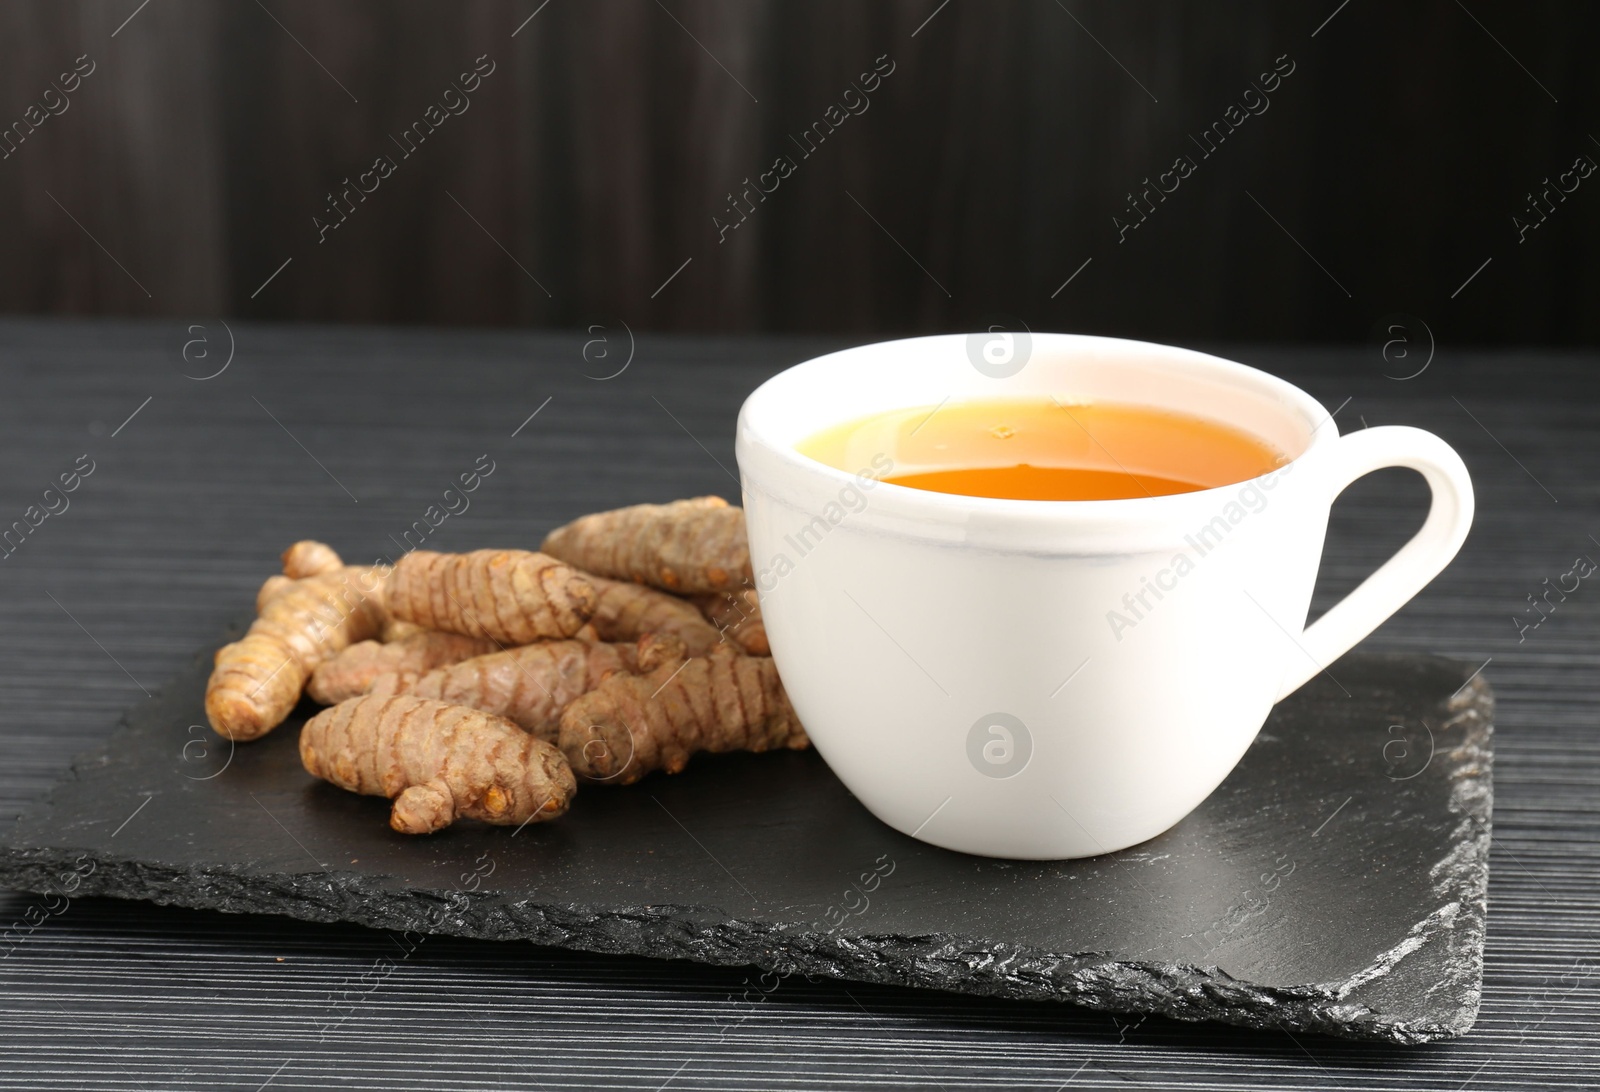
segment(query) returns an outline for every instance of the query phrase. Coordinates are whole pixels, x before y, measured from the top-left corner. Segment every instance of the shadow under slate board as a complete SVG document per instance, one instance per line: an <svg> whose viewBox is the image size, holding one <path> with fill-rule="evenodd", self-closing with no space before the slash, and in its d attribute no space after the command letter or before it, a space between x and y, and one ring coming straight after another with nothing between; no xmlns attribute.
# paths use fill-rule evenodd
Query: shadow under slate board
<svg viewBox="0 0 1600 1092"><path fill-rule="evenodd" d="M264 740L232 748L201 726L209 654L147 703L0 838L0 887L151 900L160 903L661 957L1033 1000L1054 999L1119 1011L1409 1043L1461 1035L1474 1023L1481 987L1491 802L1491 691L1467 666L1434 656L1353 654L1280 704L1229 780L1177 827L1138 847L1098 858L1060 862L1001 861L961 855L911 840L873 819L812 752L697 757L678 777L655 775L630 788L584 787L567 817L516 831L467 823L418 839L389 831L386 800L349 794L305 775L295 747L302 711Z"/></svg>

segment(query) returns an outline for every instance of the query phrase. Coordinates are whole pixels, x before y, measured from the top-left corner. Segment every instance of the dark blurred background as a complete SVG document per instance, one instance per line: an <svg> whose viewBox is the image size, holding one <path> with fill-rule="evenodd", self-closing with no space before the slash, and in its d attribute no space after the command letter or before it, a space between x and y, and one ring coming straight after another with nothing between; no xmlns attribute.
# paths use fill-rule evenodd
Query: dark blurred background
<svg viewBox="0 0 1600 1092"><path fill-rule="evenodd" d="M1600 340L1600 177L1581 178L1600 158L1600 12L1594 4L1463 1L1167 4L1100 0L507 0L446 3L382 0L7 0L0 8L0 207L8 211L0 257L0 309L4 312L563 327L620 319L639 329L883 333L970 328L1004 315L1033 327L1179 340L1368 341L1395 312L1419 317L1448 342L1592 345Z"/></svg>

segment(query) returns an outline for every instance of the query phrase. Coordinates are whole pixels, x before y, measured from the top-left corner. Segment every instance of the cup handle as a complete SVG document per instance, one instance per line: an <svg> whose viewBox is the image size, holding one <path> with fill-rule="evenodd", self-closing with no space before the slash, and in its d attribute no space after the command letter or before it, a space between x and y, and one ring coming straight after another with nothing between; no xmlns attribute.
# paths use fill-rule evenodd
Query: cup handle
<svg viewBox="0 0 1600 1092"><path fill-rule="evenodd" d="M1420 429L1403 426L1380 426L1360 430L1341 437L1333 454L1332 485L1335 496L1365 474L1388 467L1407 467L1421 472L1432 492L1429 514L1420 530L1392 557L1304 631L1299 642L1313 663L1289 677L1274 700L1280 700L1304 684L1379 626L1421 590L1453 559L1466 537L1475 509L1474 493L1468 471L1458 454L1439 437Z"/></svg>

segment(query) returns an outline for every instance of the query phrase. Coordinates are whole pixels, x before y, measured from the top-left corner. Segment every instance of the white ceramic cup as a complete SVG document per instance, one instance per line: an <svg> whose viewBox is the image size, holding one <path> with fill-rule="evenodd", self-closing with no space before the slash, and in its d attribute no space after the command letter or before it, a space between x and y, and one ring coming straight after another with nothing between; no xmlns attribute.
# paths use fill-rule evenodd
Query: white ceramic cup
<svg viewBox="0 0 1600 1092"><path fill-rule="evenodd" d="M1000 379L965 335L924 337L857 347L798 364L761 385L741 408L736 440L753 566L766 630L784 684L819 753L862 803L888 825L931 844L976 854L1037 860L1088 856L1137 844L1173 826L1213 791L1248 748L1273 704L1328 666L1423 588L1457 554L1475 506L1469 476L1458 454L1431 433L1408 427L1371 427L1341 437L1326 408L1293 385L1245 365L1178 348L1098 337L1035 333L1024 367ZM1144 405L1214 419L1245 430L1293 457L1281 468L1253 481L1183 494L1104 501L1026 501L949 495L880 482L892 452L853 475L799 454L794 447L828 426L885 411L975 397L1048 395ZM1399 552L1309 628L1305 624L1332 501L1350 482L1390 465L1421 471L1433 493L1423 528Z"/></svg>

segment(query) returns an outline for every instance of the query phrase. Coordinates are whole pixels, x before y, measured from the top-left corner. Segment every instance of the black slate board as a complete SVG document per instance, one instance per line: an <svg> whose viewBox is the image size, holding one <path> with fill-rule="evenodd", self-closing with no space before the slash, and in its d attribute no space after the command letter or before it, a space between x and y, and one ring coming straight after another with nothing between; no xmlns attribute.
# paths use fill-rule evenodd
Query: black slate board
<svg viewBox="0 0 1600 1092"><path fill-rule="evenodd" d="M875 821L811 752L698 758L684 774L623 789L586 788L567 818L521 831L464 824L422 840L391 833L385 800L348 794L306 776L294 748L299 716L262 741L233 748L200 726L209 654L157 695L0 839L0 887L145 899L160 903L559 946L763 967L772 982L792 972L1015 998L1065 1000L1104 1009L1414 1044L1464 1034L1475 1020L1481 987L1491 801L1491 692L1468 664L1426 655L1353 653L1279 706L1236 771L1194 814L1156 840L1103 858L1053 863L992 861L925 846Z"/></svg>

